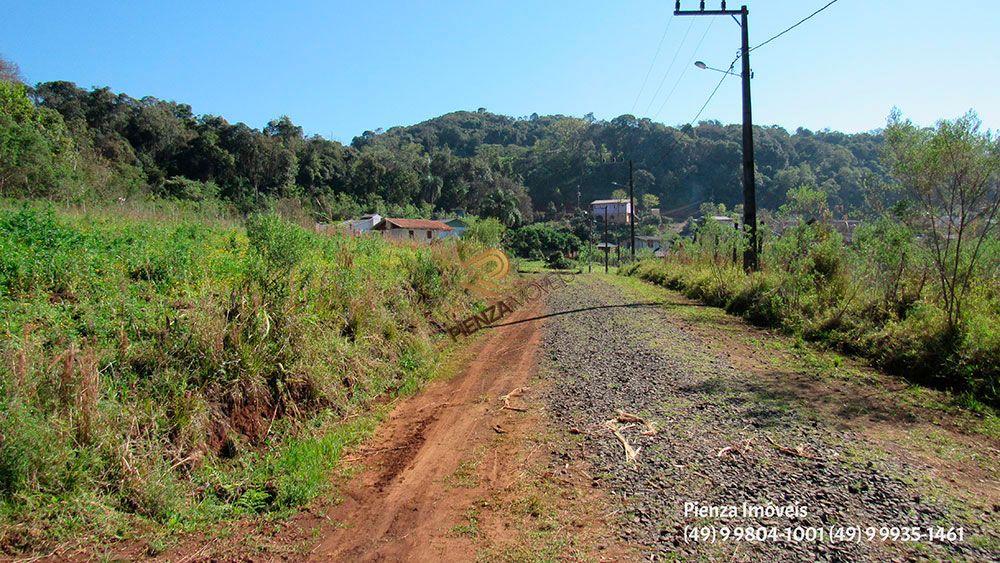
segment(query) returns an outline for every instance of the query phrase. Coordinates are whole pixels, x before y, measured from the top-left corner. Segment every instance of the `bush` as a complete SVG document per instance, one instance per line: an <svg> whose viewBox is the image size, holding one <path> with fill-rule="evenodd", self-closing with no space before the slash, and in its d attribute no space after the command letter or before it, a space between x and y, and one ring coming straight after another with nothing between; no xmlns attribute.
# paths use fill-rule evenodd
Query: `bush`
<svg viewBox="0 0 1000 563"><path fill-rule="evenodd" d="M413 389L430 373L438 358L429 313L452 317L448 307L468 306L454 253L431 254L430 248L395 247L376 237L320 237L270 214L251 216L242 228L184 220L149 221L58 213L51 207L27 205L14 209L0 204L0 531L0 552L40 548L70 527L103 536L157 524L183 527L244 513L280 510L305 502L320 491L343 446L359 439L370 425L365 415L379 397ZM356 423L340 423L349 414Z"/></svg>
<svg viewBox="0 0 1000 563"><path fill-rule="evenodd" d="M779 327L810 340L823 342L848 353L865 355L880 367L923 383L970 393L983 402L1000 404L1000 331L1000 301L997 266L979 271L980 283L974 299L968 299L965 321L958 334L948 328L948 317L932 291L927 290L928 256L920 250L910 230L886 217L856 232L857 245L846 247L838 233L821 224L800 223L769 242L764 251L766 270L748 276L719 257L714 241L686 245L667 260L644 260L619 271L677 291L711 305L718 306L761 326ZM994 256L997 242L989 238L983 248L984 256Z"/></svg>
<svg viewBox="0 0 1000 563"><path fill-rule="evenodd" d="M558 251L564 254L574 254L579 251L581 244L580 240L565 227L542 223L536 223L508 231L506 245L515 255L531 259L542 259Z"/></svg>
<svg viewBox="0 0 1000 563"><path fill-rule="evenodd" d="M550 268L563 270L573 268L573 263L565 257L562 252L557 251L549 256L546 261Z"/></svg>

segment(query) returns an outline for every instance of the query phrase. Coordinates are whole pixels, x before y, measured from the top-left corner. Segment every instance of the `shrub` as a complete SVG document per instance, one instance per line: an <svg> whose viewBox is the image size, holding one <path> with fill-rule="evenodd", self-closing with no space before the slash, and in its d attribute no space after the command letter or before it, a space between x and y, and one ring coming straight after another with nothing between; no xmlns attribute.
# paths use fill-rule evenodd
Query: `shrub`
<svg viewBox="0 0 1000 563"><path fill-rule="evenodd" d="M558 251L548 256L546 260L548 267L555 269L569 269L573 267L573 263L563 255L562 251Z"/></svg>
<svg viewBox="0 0 1000 563"><path fill-rule="evenodd" d="M810 340L824 342L846 352L865 355L877 365L920 382L970 393L979 400L996 405L1000 400L1000 377L996 366L1000 364L1000 337L995 329L1000 312L997 265L984 265L978 272L980 283L973 297L966 297L965 319L958 333L949 328L948 316L934 294L926 290L929 258L919 247L910 229L885 217L856 232L857 244L849 248L829 226L801 222L770 242L764 248L766 270L748 276L719 258L714 241L683 245L666 260L645 260L621 269L621 274L636 276L726 310L759 325L781 328ZM993 238L984 241L983 256L996 256L997 243Z"/></svg>
<svg viewBox="0 0 1000 563"><path fill-rule="evenodd" d="M25 205L15 209L0 205L0 524L0 551L40 547L71 527L109 536L153 522L178 528L242 513L278 510L301 504L320 491L343 446L357 440L370 426L365 415L379 397L413 389L430 374L438 355L427 313L467 304L454 254L392 245L376 237L319 237L270 214L251 216L242 228L184 220L149 221L58 213L50 206ZM350 414L355 424L341 423Z"/></svg>
<svg viewBox="0 0 1000 563"><path fill-rule="evenodd" d="M542 259L553 253L574 254L578 252L581 244L580 240L565 227L542 223L536 223L508 231L507 236L507 246L515 255L532 259Z"/></svg>

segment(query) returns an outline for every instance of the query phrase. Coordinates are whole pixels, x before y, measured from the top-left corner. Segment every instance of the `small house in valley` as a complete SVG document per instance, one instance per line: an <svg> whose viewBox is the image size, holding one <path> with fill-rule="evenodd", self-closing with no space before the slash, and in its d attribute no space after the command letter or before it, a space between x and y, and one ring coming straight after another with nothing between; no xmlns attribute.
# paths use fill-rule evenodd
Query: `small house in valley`
<svg viewBox="0 0 1000 563"><path fill-rule="evenodd" d="M467 229L469 224L461 217L454 218L443 221L448 226L452 227L453 231L447 236L451 236L460 238Z"/></svg>
<svg viewBox="0 0 1000 563"><path fill-rule="evenodd" d="M434 220L391 218L384 218L374 226L373 231L380 232L386 239L403 241L408 240L420 243L429 243L449 235L454 229L450 226L443 222Z"/></svg>
<svg viewBox="0 0 1000 563"><path fill-rule="evenodd" d="M661 249L661 236L635 236L635 247L637 251L642 250L650 250L655 253Z"/></svg>
<svg viewBox="0 0 1000 563"><path fill-rule="evenodd" d="M596 200L591 202L591 211L593 215L597 220L602 221L606 219L609 224L629 224L632 220L633 213L631 203L629 199L609 199L605 200Z"/></svg>

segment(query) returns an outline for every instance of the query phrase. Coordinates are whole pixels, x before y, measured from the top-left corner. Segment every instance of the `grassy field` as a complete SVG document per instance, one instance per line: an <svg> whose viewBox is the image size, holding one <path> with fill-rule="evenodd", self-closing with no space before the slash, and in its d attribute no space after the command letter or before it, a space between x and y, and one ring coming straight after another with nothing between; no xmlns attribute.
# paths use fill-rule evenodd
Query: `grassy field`
<svg viewBox="0 0 1000 563"><path fill-rule="evenodd" d="M469 304L460 287L463 275L454 246L434 249L390 245L378 238L321 237L271 215L252 216L244 224L232 221L135 217L111 212L55 211L50 205L0 203L0 553L23 553L73 541L104 541L141 534L167 535L242 515L281 514L322 492L342 450L371 431L386 398L413 391L436 370L443 348L431 318L445 319Z"/></svg>

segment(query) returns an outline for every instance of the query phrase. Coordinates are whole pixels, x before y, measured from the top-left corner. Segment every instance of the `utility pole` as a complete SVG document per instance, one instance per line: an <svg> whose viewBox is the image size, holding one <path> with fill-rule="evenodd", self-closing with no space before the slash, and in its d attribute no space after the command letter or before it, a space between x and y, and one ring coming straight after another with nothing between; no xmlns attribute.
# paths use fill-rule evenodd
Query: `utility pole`
<svg viewBox="0 0 1000 563"><path fill-rule="evenodd" d="M607 275L609 268L609 263L608 229L608 210L609 204L605 204L604 223L604 238L605 266L605 272Z"/></svg>
<svg viewBox="0 0 1000 563"><path fill-rule="evenodd" d="M680 0L676 0L674 14L678 16L703 15L740 17L741 34L742 82L742 119L743 185L744 207L743 217L744 229L748 238L743 257L744 270L748 272L757 271L759 266L758 253L756 209L755 176L751 100L751 73L749 56L748 9L745 5L739 10L726 10L726 1L722 0L720 10L706 10L704 0L700 0L700 10L680 10Z"/></svg>
<svg viewBox="0 0 1000 563"><path fill-rule="evenodd" d="M635 261L635 219L636 211L634 199L634 187L633 166L633 162L630 158L629 163L629 188L630 210L629 216L631 240L630 243L630 251L631 261Z"/></svg>

